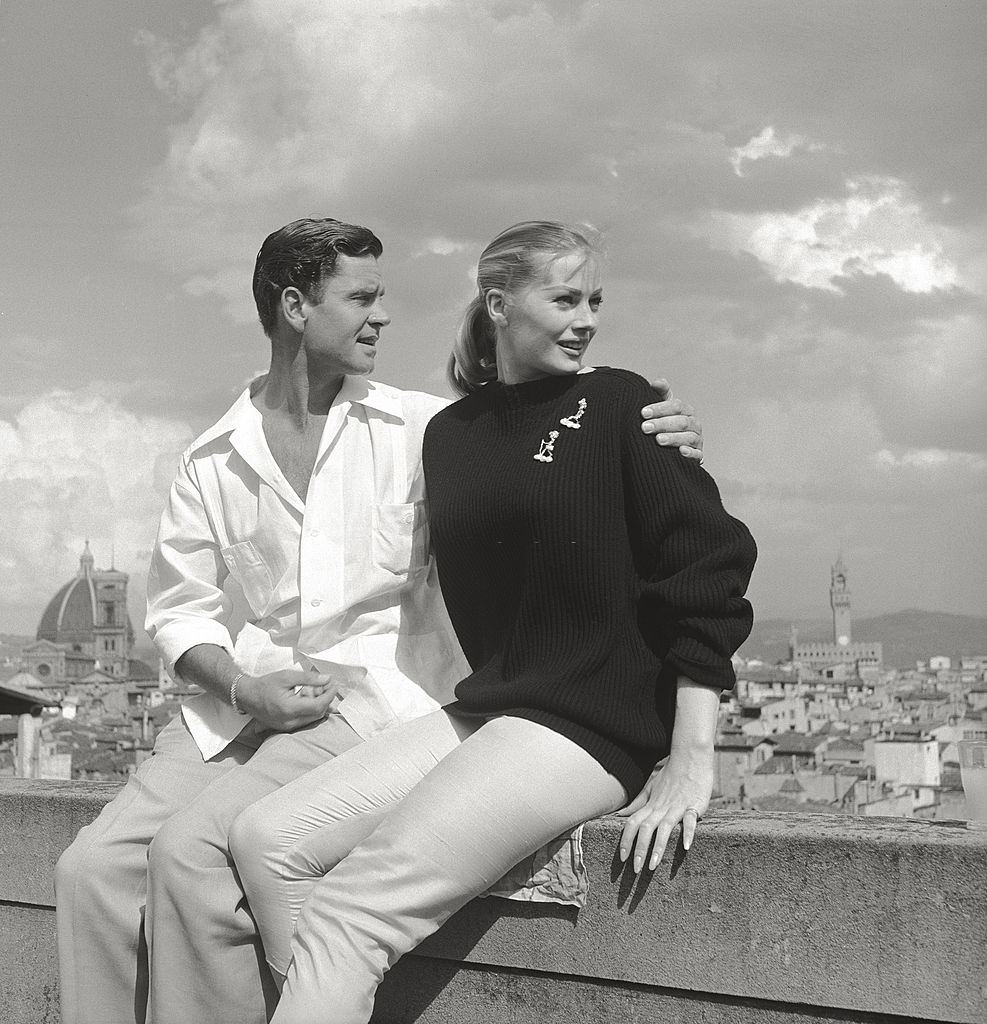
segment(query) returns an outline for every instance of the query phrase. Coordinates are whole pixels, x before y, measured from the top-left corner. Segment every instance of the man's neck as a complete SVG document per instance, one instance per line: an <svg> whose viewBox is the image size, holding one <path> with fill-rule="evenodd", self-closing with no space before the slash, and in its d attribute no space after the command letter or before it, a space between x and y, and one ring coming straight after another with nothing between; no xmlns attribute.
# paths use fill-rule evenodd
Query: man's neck
<svg viewBox="0 0 987 1024"><path fill-rule="evenodd" d="M264 384L252 400L262 413L278 413L290 421L297 430L304 430L312 417L324 419L341 388L346 375L340 372L328 372L308 358L303 346L296 344L290 347L274 345L269 373Z"/></svg>

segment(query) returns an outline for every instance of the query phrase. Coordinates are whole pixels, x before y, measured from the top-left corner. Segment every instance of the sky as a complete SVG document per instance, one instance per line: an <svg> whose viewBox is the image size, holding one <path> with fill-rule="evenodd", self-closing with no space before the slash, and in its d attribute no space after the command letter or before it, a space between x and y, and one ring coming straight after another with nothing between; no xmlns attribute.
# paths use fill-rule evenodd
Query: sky
<svg viewBox="0 0 987 1024"><path fill-rule="evenodd" d="M987 462L984 391L987 308L986 4L971 2L622 0L100 0L85 5L5 0L0 9L0 496L0 632L33 633L50 595L75 572L87 537L98 563L131 573L132 618L142 620L142 595L158 517L181 450L266 366L269 350L252 305L250 278L257 249L270 230L301 216L331 216L372 227L382 240L390 326L384 333L375 376L394 385L448 395L442 372L480 250L499 230L526 218L590 223L606 235L603 319L589 361L663 377L699 411L707 459L729 510L749 524L761 552L749 595L760 618L826 616L831 562L843 551L856 615L913 608L987 616Z"/></svg>

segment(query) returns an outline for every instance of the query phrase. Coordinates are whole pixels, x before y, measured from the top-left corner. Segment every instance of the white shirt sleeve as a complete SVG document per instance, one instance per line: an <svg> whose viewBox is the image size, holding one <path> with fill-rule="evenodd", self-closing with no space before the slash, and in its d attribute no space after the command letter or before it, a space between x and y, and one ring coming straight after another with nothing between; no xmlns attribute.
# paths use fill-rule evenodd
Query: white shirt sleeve
<svg viewBox="0 0 987 1024"><path fill-rule="evenodd" d="M206 512L192 463L187 454L183 458L163 512L149 570L148 581L146 629L160 651L170 672L175 676L174 663L191 647L201 644L214 644L232 652L234 645L227 624L230 617L231 603L222 586L228 572Z"/></svg>

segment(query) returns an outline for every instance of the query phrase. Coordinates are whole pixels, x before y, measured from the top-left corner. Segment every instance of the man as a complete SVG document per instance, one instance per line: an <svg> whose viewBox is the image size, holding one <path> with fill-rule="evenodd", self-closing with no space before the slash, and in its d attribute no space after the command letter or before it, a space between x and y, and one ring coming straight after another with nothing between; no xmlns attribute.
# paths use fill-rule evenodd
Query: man
<svg viewBox="0 0 987 1024"><path fill-rule="evenodd" d="M469 671L445 614L427 544L420 456L424 426L445 400L368 381L381 329L390 322L382 305L381 244L369 230L327 219L295 221L269 236L258 254L252 286L261 322L271 342L271 370L185 452L165 509L150 569L147 627L175 676L204 689L159 736L153 752L120 794L65 852L55 872L64 1024L262 1023L276 998L253 923L226 849L229 825L242 809L301 774L394 723L425 713L451 698L453 685ZM649 407L659 428L691 458L702 455L699 428L679 402Z"/></svg>

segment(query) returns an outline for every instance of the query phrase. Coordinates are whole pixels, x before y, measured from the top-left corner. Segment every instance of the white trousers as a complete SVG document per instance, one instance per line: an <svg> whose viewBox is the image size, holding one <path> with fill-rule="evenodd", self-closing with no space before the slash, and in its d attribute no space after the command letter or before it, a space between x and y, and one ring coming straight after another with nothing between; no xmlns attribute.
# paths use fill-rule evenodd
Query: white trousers
<svg viewBox="0 0 987 1024"><path fill-rule="evenodd" d="M269 965L287 978L272 1024L367 1024L372 1014L375 991L387 969L475 896L481 894L517 862L574 825L622 806L628 798L621 784L581 747L550 729L524 719L504 716L487 722L454 717L441 710L391 730L317 768L242 812L230 832L231 850L260 933Z"/></svg>
<svg viewBox="0 0 987 1024"><path fill-rule="evenodd" d="M149 758L93 823L83 828L58 862L55 876L60 976L61 1021L67 1024L264 1024L277 995L263 959L259 939L228 851L228 826L243 808L361 740L345 721L337 714L291 734L258 734L250 728L215 758L205 762L179 716L162 731Z"/></svg>

